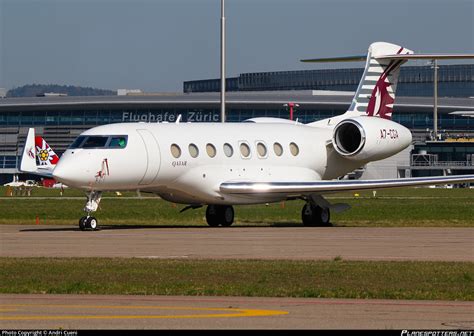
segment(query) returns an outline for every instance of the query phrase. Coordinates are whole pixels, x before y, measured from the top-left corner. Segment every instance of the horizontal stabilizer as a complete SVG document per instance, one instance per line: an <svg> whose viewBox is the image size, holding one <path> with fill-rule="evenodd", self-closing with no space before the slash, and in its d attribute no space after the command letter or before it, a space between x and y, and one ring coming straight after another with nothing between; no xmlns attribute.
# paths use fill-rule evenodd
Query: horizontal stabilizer
<svg viewBox="0 0 474 336"><path fill-rule="evenodd" d="M304 59L300 61L302 62L306 62L310 63L313 62L318 63L339 62L348 62L365 61L367 57L365 56L367 55L359 55L361 56L356 56L338 57L324 58L308 59Z"/></svg>
<svg viewBox="0 0 474 336"><path fill-rule="evenodd" d="M383 60L411 60L424 59L428 60L439 59L474 59L474 54L393 54L391 55L385 55L373 56L373 58ZM300 62L311 63L317 63L340 62L349 62L366 61L367 57L365 54L361 56L333 57L329 58L304 59Z"/></svg>
<svg viewBox="0 0 474 336"><path fill-rule="evenodd" d="M403 55L399 54L395 54L393 55L386 55L378 56L375 58L380 59L403 60L408 60L425 59L429 60L436 59L474 59L474 54L407 54Z"/></svg>

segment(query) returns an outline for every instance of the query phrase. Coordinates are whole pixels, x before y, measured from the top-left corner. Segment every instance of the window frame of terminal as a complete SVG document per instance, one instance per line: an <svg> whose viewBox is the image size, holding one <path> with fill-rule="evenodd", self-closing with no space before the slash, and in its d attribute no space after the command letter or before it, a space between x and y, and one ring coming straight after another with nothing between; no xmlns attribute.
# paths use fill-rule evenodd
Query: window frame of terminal
<svg viewBox="0 0 474 336"><path fill-rule="evenodd" d="M128 143L128 135L81 135L76 138L72 144L70 145L68 149L123 149L127 147ZM108 138L103 145L98 146L84 147L85 143L91 138ZM112 141L115 139L119 139L121 138L125 140L125 145L121 146L117 144L112 145Z"/></svg>

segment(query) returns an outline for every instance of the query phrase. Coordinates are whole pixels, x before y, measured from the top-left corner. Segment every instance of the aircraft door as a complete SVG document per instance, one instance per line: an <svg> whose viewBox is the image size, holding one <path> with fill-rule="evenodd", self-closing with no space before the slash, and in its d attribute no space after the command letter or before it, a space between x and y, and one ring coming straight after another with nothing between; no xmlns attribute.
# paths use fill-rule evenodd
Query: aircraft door
<svg viewBox="0 0 474 336"><path fill-rule="evenodd" d="M158 143L156 139L150 131L143 129L136 130L141 138L145 146L146 151L147 155L147 163L145 173L142 179L139 184L142 185L147 185L153 183L159 173L161 160L160 159L160 151Z"/></svg>

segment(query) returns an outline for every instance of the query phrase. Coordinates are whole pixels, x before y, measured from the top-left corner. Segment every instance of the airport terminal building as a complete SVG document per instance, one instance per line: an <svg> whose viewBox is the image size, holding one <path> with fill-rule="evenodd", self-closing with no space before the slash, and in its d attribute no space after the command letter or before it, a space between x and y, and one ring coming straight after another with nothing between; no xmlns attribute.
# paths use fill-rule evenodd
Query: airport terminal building
<svg viewBox="0 0 474 336"><path fill-rule="evenodd" d="M56 152L60 155L81 132L97 125L124 122L175 122L181 114L181 122L220 122L219 97L218 92L171 94L138 94L122 96L60 97L6 98L0 100L0 183L10 182L13 174L17 174L21 153L26 136L29 127L35 127L38 134L42 135ZM430 144L433 121L433 97L418 97L398 96L394 108L393 119L409 128L414 133L415 145L413 149L393 158L391 163L383 163L386 167L379 169L373 177L414 176L435 174L446 173L447 169L458 168L451 173L474 173L474 118L468 116L468 112L474 110L474 87L474 68L468 66L469 79L464 71L462 76L454 77L462 81L447 82L448 91L459 92L461 86L465 96L439 97L438 102L438 113L439 127L442 138L450 140L450 145L443 147L437 143ZM284 105L290 102L299 104L293 117L300 122L305 123L331 117L345 112L349 106L352 98L352 93L345 92L322 91L317 86L314 90L268 91L239 91L229 92L227 96L227 122L236 122L255 117L266 117L289 118L289 112ZM433 149L436 154L414 162L412 158L414 154L433 154ZM425 83L420 83L420 93L424 90ZM455 148L457 155L447 155ZM419 170L415 165L425 165ZM454 166L446 161L456 162ZM341 87L330 87L335 90Z"/></svg>
<svg viewBox="0 0 474 336"><path fill-rule="evenodd" d="M250 73L244 73L232 78L226 78L226 91L270 91L293 90L310 90L355 91L363 74L364 68L351 68L345 69L309 70ZM465 97L474 96L474 64L462 64L458 65L440 65L438 71L438 89L440 97ZM433 95L434 72L432 66L401 66L397 89L397 96L410 96L429 97ZM187 93L196 92L220 92L220 79L203 80L189 81L183 83L183 92Z"/></svg>

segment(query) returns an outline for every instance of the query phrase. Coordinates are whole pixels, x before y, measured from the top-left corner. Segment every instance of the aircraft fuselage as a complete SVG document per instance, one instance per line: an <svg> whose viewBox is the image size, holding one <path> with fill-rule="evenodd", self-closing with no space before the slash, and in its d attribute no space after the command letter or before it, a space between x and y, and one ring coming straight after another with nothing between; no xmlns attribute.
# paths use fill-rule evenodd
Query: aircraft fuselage
<svg viewBox="0 0 474 336"><path fill-rule="evenodd" d="M185 123L125 123L95 127L80 135L86 137L104 137L121 136L127 139L124 147L108 147L105 138L101 145L89 148L70 148L62 156L54 171L55 178L70 186L88 190L100 191L113 190L140 190L157 193L165 199L174 202L188 204L248 204L275 201L287 198L274 195L261 198L226 195L219 192L220 184L227 181L311 181L325 179L332 179L345 174L360 166L362 162L354 162L341 157L326 145L332 139L332 129L306 126L302 124L286 123L261 124L257 123L201 123L197 124Z"/></svg>

